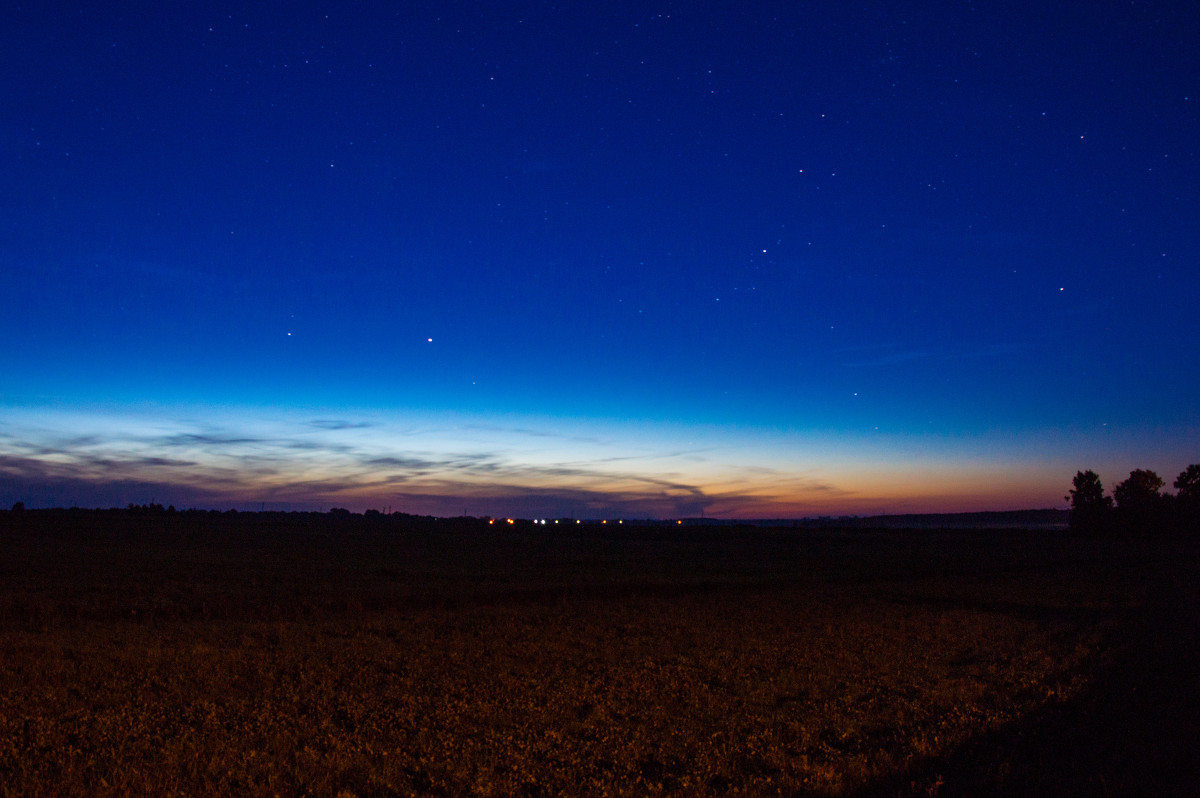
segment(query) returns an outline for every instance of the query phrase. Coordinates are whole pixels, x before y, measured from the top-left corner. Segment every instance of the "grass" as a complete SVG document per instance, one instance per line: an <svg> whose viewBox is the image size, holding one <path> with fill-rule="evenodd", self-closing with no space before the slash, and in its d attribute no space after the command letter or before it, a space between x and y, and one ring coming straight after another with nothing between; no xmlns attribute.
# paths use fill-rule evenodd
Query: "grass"
<svg viewBox="0 0 1200 798"><path fill-rule="evenodd" d="M801 532L736 529L497 531L460 524L418 528L182 516L148 518L30 512L0 521L0 795L769 795L1137 794L1170 789L1200 775L1187 763L1197 737L1197 547L1067 540L1056 532Z"/></svg>

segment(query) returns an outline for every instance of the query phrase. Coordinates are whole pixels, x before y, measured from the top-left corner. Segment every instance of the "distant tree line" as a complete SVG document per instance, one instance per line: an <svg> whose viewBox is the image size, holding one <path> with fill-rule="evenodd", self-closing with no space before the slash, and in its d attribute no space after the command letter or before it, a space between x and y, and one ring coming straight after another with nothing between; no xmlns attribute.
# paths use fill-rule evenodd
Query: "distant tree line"
<svg viewBox="0 0 1200 798"><path fill-rule="evenodd" d="M1093 470L1078 471L1073 480L1073 487L1065 498L1071 503L1070 529L1083 534L1144 537L1200 534L1200 464L1191 464L1174 481L1175 494L1161 493L1165 481L1152 470L1134 469L1128 478L1115 486L1111 496L1106 495L1099 476Z"/></svg>

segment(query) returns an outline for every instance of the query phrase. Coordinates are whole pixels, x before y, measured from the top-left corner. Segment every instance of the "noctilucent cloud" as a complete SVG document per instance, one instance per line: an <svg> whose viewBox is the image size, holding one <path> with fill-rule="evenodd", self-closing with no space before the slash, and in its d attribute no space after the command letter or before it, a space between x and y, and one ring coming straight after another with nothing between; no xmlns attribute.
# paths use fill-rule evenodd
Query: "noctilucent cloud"
<svg viewBox="0 0 1200 798"><path fill-rule="evenodd" d="M0 36L0 155L5 165L0 207L0 502L44 506L116 506L144 502L218 508L378 508L439 515L776 517L1059 507L1077 469L1095 469L1109 488L1134 468L1154 468L1168 481L1200 456L1200 19L1191 2L1091 3L377 3L24 4L8 11Z"/></svg>

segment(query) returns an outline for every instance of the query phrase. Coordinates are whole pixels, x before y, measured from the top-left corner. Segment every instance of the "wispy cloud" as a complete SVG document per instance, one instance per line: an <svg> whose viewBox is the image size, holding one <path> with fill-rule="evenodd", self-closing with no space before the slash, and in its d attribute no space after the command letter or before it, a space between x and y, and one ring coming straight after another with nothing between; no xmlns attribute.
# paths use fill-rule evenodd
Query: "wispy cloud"
<svg viewBox="0 0 1200 798"><path fill-rule="evenodd" d="M217 447L240 447L270 443L272 439L218 434L189 433L164 436L157 440L160 445L170 447L199 447L209 449Z"/></svg>
<svg viewBox="0 0 1200 798"><path fill-rule="evenodd" d="M801 476L766 469L707 464L705 481L687 470L703 449L612 451L615 444L584 436L543 434L525 427L468 425L450 445L451 431L427 432L376 424L320 419L261 425L262 434L250 434L235 425L146 423L100 425L104 432L50 433L45 428L0 441L0 470L5 498L31 501L41 494L79 505L142 503L152 500L188 505L252 506L264 501L298 508L339 505L359 508L386 505L414 512L445 513L448 507L466 507L476 514L515 514L549 516L611 515L669 517L733 512L841 495L835 486ZM557 438L568 443L559 459L540 449L531 455L524 444L508 447L515 437ZM718 471L723 475L716 489L711 480ZM669 459L679 460L680 468L665 467ZM371 434L357 434L370 426Z"/></svg>
<svg viewBox="0 0 1200 798"><path fill-rule="evenodd" d="M425 470L436 468L438 464L434 461L416 458L396 457L388 456L370 458L363 461L365 465L379 467L412 470Z"/></svg>
<svg viewBox="0 0 1200 798"><path fill-rule="evenodd" d="M310 426L318 429L335 431L355 429L365 429L378 426L378 423L367 421L353 421L338 419L316 419L309 422Z"/></svg>
<svg viewBox="0 0 1200 798"><path fill-rule="evenodd" d="M490 433L498 433L536 438L544 438L593 444L604 444L603 439L596 437L561 433L545 430L540 430L524 427L508 426L476 423L464 424L462 429Z"/></svg>

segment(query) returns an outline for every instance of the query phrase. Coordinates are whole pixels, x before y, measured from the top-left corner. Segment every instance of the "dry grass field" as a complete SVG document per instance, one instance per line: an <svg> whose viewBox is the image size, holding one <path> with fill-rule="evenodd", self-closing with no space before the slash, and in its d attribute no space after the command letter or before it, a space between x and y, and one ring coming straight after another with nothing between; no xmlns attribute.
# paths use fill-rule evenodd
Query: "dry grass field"
<svg viewBox="0 0 1200 798"><path fill-rule="evenodd" d="M266 516L29 512L0 514L0 796L74 795L1116 795L1171 794L1200 778L1192 758L1200 733L1200 547L1182 544L1078 540L1057 532L906 532L488 526Z"/></svg>

